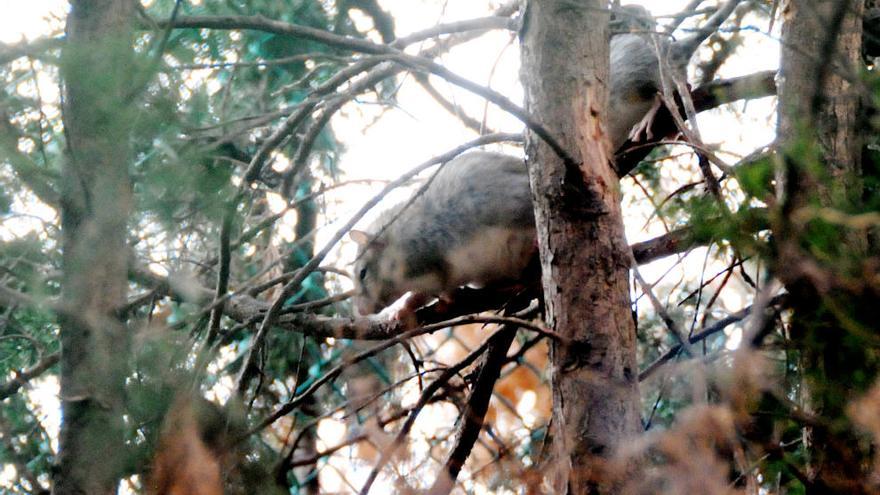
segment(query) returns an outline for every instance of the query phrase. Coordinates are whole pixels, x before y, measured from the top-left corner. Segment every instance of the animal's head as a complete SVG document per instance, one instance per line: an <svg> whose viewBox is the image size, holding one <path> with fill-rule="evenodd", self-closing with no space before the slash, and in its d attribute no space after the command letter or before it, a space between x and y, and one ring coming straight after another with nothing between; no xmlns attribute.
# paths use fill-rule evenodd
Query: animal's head
<svg viewBox="0 0 880 495"><path fill-rule="evenodd" d="M650 32L656 30L656 22L647 9L640 5L630 4L626 4L617 9L612 11L611 19L609 23L613 34L632 32Z"/></svg>
<svg viewBox="0 0 880 495"><path fill-rule="evenodd" d="M390 245L381 237L376 237L363 231L351 230L350 236L358 245L358 252L354 267L354 280L357 293L354 300L356 310L359 315L373 314L391 304L406 292L405 288L404 264L402 256L398 249Z"/></svg>

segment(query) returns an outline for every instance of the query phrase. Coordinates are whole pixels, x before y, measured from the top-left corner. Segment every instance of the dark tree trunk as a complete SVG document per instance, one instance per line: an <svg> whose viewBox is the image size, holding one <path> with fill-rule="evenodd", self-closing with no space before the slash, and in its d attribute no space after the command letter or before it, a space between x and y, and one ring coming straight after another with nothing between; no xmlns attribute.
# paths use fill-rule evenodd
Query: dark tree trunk
<svg viewBox="0 0 880 495"><path fill-rule="evenodd" d="M788 2L784 12L778 132L784 156L780 177L781 214L774 219L774 231L778 236L780 261L776 271L790 293L793 309L791 334L800 353L800 363L805 380L806 402L811 414L822 418L822 424L809 426L804 432L809 454L807 493L864 493L865 457L845 411L847 403L870 385L877 371L867 337L876 331L877 296L850 283L862 277L860 263L866 253L866 238L862 231L831 227L816 218L803 221L820 207L847 211L861 199L861 142L859 128L859 89L848 78L858 77L860 63L862 0L812 0ZM831 249L821 239L830 228L836 231Z"/></svg>
<svg viewBox="0 0 880 495"><path fill-rule="evenodd" d="M551 462L554 493L610 493L615 490L605 482L599 468L623 439L639 431L635 327L631 313L628 279L630 260L625 241L617 176L611 166L609 144L602 125L607 115L608 45L608 19L604 1L535 0L528 2L522 36L522 76L529 112L554 136L577 163L567 163L545 143L529 132L527 153L535 207L548 325L574 342L571 346L554 345L551 350L553 401Z"/></svg>
<svg viewBox="0 0 880 495"><path fill-rule="evenodd" d="M127 331L116 312L126 300L127 272L126 224L133 199L127 167L130 156L129 125L133 117L126 92L131 90L132 59L130 25L135 3L128 0L76 0L71 3L62 70L65 82L64 121L68 150L63 172L62 216L63 238L63 292L64 310L61 319L61 393L63 418L60 435L59 465L54 480L54 494L115 494L124 460L123 415L124 382L129 343Z"/></svg>

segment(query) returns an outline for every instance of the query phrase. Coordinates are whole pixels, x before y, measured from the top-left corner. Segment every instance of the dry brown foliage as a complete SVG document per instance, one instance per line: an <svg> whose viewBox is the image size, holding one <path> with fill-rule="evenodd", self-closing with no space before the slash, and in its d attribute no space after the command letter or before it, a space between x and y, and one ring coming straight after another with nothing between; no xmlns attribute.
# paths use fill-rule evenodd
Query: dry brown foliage
<svg viewBox="0 0 880 495"><path fill-rule="evenodd" d="M730 409L720 406L704 405L693 407L684 412L674 428L654 435L648 435L624 448L609 466L612 479L622 480L620 493L631 494L706 494L716 495L742 493L732 487L728 477L729 467L727 460L730 452L736 448L734 417Z"/></svg>
<svg viewBox="0 0 880 495"><path fill-rule="evenodd" d="M212 435L217 432L211 429L208 416L218 412L215 406L201 399L194 399L182 393L175 401L166 416L153 465L152 471L147 484L147 492L151 495L222 495L224 491L223 487L224 457L222 444ZM206 405L196 403L196 401L206 402Z"/></svg>
<svg viewBox="0 0 880 495"><path fill-rule="evenodd" d="M863 397L850 403L847 412L850 417L857 426L864 430L872 436L874 451L874 457L870 473L867 479L867 483L869 486L865 489L870 493L880 493L880 454L877 453L877 449L880 444L880 382L877 382Z"/></svg>

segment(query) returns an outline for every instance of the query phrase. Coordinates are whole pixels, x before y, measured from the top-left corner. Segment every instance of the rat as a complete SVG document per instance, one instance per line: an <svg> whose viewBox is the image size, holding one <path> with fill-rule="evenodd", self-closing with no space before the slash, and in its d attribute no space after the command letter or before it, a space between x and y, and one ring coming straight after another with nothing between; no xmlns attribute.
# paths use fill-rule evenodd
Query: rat
<svg viewBox="0 0 880 495"><path fill-rule="evenodd" d="M537 252L534 215L526 166L523 159L493 152L471 151L443 164L423 189L412 198L385 211L364 230L352 230L350 236L359 246L355 269L357 294L355 304L359 314L370 314L387 306L409 291L414 293L413 301L406 306L414 308L427 297L448 295L452 290L465 285L477 287L515 285Z"/></svg>

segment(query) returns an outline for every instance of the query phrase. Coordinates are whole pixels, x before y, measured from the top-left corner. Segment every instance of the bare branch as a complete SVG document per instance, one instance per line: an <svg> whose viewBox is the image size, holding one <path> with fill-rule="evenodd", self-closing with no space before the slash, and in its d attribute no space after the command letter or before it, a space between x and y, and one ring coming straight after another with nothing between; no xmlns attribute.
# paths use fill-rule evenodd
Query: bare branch
<svg viewBox="0 0 880 495"><path fill-rule="evenodd" d="M15 373L15 376L10 380L4 383L0 384L0 401L4 400L17 392L23 386L33 379L38 377L58 363L60 359L60 353L56 352L45 356L40 362L30 368Z"/></svg>
<svg viewBox="0 0 880 495"><path fill-rule="evenodd" d="M309 116L317 107L325 101L325 97L362 72L370 71L365 77L358 81L332 101L322 115L323 124L311 126L309 131L310 139L304 139L298 148L293 168L286 176L292 178L304 163L314 139L332 115L343 105L360 93L372 87L379 82L400 72L403 68L392 64L378 65L382 62L389 59L392 55L383 55L360 60L339 71L312 92L309 98L300 104L296 111L289 115L282 126L277 129L263 143L252 159L245 174L246 181L251 182L257 179L261 170L271 153L287 139ZM437 56L451 45L466 41L471 37L482 32L478 30L459 35L455 40L447 39L421 51L419 56L429 59ZM438 28L442 32L441 25L395 41L394 46L403 46L422 39L430 33L436 35ZM498 21L496 17L459 22L455 25L474 25L491 24ZM392 53L403 53L393 49Z"/></svg>
<svg viewBox="0 0 880 495"><path fill-rule="evenodd" d="M417 403L397 434L390 446L383 450L380 457L360 491L360 495L366 495L369 491L378 474L398 449L414 424L417 417L423 408L440 388L446 385L449 380L472 363L485 352L489 346L500 341L509 330L503 329L497 331L476 349L455 365L450 367L439 377L428 385L422 393Z"/></svg>
<svg viewBox="0 0 880 495"><path fill-rule="evenodd" d="M478 133L482 133L482 126L480 121L468 115L464 109L459 105L449 100L433 85L425 74L419 73L415 73L414 78L431 97L442 107L448 112L461 120L464 125L470 129Z"/></svg>
<svg viewBox="0 0 880 495"><path fill-rule="evenodd" d="M646 282L636 267L633 267L633 274L635 279L641 287L644 293L648 298L655 311L661 318L668 330L679 343L678 345L690 356L695 356L685 333L679 327L661 302L653 292L653 285Z"/></svg>
<svg viewBox="0 0 880 495"><path fill-rule="evenodd" d="M564 344L569 342L557 334L543 327L515 317L505 317L470 315L428 325L407 331L403 331L399 322L385 322L388 326L396 329L396 335L385 334L383 342L347 359L327 372L320 378L316 380L304 391L289 401L259 423L248 434L259 431L295 409L306 400L323 385L332 381L340 375L343 370L359 362L376 355L389 348L418 336L461 325L472 323L479 323L502 324L537 332L541 335L548 336ZM378 321L371 319L374 324Z"/></svg>
<svg viewBox="0 0 880 495"><path fill-rule="evenodd" d="M697 244L693 236L693 230L690 228L682 228L670 232L656 238L631 245L634 259L638 265L646 264L661 258L686 251Z"/></svg>
<svg viewBox="0 0 880 495"><path fill-rule="evenodd" d="M691 35L683 39L678 41L672 46L676 57L689 58L703 41L716 31L720 26L729 16L742 0L729 0L717 10L707 21L704 25L699 28Z"/></svg>
<svg viewBox="0 0 880 495"><path fill-rule="evenodd" d="M44 38L13 44L0 43L0 65L4 65L17 59L17 58L29 56L37 57L44 52L61 46L63 42L63 38Z"/></svg>
<svg viewBox="0 0 880 495"><path fill-rule="evenodd" d="M176 28L235 30L252 30L280 35L307 39L323 43L327 45L362 53L375 54L388 53L392 48L387 45L375 43L354 37L337 35L326 30L269 19L257 14L256 16L184 16L172 21L169 26ZM157 22L158 27L165 28L170 24L167 22Z"/></svg>
<svg viewBox="0 0 880 495"><path fill-rule="evenodd" d="M667 33L670 34L679 27L682 22L688 17L697 14L697 9L703 0L691 0L680 12L672 16L672 21L667 29Z"/></svg>
<svg viewBox="0 0 880 495"><path fill-rule="evenodd" d="M437 25L423 31L401 38L390 44L378 44L358 38L333 34L325 30L283 22L259 16L190 16L177 18L170 25L175 28L238 30L252 30L307 39L323 43L327 45L362 53L375 54L386 54L396 52L395 48L401 48L413 43L442 35L467 31L510 28L510 19L506 17L494 16ZM166 27L168 22L158 22L157 26Z"/></svg>
<svg viewBox="0 0 880 495"><path fill-rule="evenodd" d="M739 311L729 315L687 338L690 344L695 344L723 330L730 325L743 320L751 314L754 306L749 306ZM657 371L661 366L675 358L681 350L681 344L675 344L661 356L639 373L639 381L643 381L647 379ZM780 295L772 298L767 307L777 307L785 303L785 295Z"/></svg>
<svg viewBox="0 0 880 495"><path fill-rule="evenodd" d="M533 132L550 146L553 150L564 162L567 168L572 169L575 175L580 177L579 162L554 136L544 125L533 118L525 109L514 103L504 95L487 87L473 82L454 73L443 66L427 58L406 54L401 52L392 57L401 63L416 69L423 69L445 79L451 83L484 98L512 115L521 121Z"/></svg>
<svg viewBox="0 0 880 495"><path fill-rule="evenodd" d="M475 381L472 387L465 407L460 413L460 421L456 435L456 441L434 483L428 491L428 495L447 495L453 488L457 477L472 449L482 429L485 417L495 384L499 377L502 368L506 362L507 353L516 334L516 329L505 326L493 338L489 344Z"/></svg>

